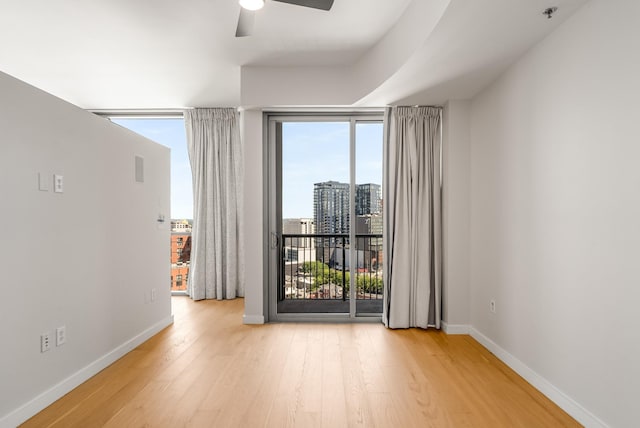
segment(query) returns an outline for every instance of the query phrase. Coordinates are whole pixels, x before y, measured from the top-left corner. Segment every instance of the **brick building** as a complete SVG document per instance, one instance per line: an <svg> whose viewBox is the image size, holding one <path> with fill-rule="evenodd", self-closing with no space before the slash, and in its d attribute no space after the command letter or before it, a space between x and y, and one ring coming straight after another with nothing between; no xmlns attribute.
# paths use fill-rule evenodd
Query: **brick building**
<svg viewBox="0 0 640 428"><path fill-rule="evenodd" d="M191 236L191 225L185 220L176 221L172 221L171 246L171 291L186 291L190 264Z"/></svg>

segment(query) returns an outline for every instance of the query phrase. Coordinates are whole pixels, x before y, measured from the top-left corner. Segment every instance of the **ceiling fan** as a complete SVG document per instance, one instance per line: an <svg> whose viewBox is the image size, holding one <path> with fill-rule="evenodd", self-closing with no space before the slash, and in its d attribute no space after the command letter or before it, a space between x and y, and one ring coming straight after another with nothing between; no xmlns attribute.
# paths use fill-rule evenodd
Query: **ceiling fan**
<svg viewBox="0 0 640 428"><path fill-rule="evenodd" d="M255 12L264 6L264 0L240 0L239 2L242 7L241 8L235 37L241 37L250 36L252 32L255 19ZM332 6L335 0L272 0L284 3L328 11Z"/></svg>

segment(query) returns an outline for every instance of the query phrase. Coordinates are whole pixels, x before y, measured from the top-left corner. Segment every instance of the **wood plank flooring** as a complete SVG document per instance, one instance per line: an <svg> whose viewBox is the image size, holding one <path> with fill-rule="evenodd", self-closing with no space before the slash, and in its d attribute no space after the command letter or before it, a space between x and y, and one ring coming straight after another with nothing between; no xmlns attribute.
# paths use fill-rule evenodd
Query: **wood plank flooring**
<svg viewBox="0 0 640 428"><path fill-rule="evenodd" d="M451 336L432 330L389 330L378 324L276 324L248 326L242 324L243 300L193 302L188 297L172 297L175 323L26 422L23 427L353 427L554 427L581 426L496 358L469 336Z"/></svg>

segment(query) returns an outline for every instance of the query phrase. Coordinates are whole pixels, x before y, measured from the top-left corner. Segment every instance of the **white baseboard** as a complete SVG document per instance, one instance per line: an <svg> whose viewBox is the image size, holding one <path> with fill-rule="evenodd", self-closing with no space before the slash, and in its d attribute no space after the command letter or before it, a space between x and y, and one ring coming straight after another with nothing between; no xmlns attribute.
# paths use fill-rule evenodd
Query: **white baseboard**
<svg viewBox="0 0 640 428"><path fill-rule="evenodd" d="M173 315L171 315L129 340L52 387L15 410L0 418L0 427L15 427L24 422L63 396L102 370L107 367L150 338L165 328L173 323Z"/></svg>
<svg viewBox="0 0 640 428"><path fill-rule="evenodd" d="M252 315L244 314L243 317L243 324L251 325L254 324L264 324L265 322L265 317L261 315Z"/></svg>
<svg viewBox="0 0 640 428"><path fill-rule="evenodd" d="M598 418L543 377L473 327L469 330L471 336L532 385L581 424L588 428L608 428L608 425Z"/></svg>
<svg viewBox="0 0 640 428"><path fill-rule="evenodd" d="M470 326L465 324L449 324L445 321L441 321L442 330L449 335L455 335L470 334Z"/></svg>

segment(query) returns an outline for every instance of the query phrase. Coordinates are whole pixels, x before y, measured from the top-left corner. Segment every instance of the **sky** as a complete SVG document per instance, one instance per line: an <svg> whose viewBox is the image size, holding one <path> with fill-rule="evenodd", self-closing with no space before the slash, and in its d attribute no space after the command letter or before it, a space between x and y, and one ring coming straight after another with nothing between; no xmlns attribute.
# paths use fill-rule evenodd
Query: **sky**
<svg viewBox="0 0 640 428"><path fill-rule="evenodd" d="M313 218L313 184L330 180L349 183L349 122L284 122L283 127L283 218ZM171 149L171 219L193 219L193 203L191 170L186 145L186 136L183 118L158 119L112 119L112 121ZM356 128L356 184L375 183L382 184L382 157L383 125L379 123L357 123Z"/></svg>
<svg viewBox="0 0 640 428"><path fill-rule="evenodd" d="M186 146L186 135L183 118L158 119L113 119L112 121L171 149L171 219L193 219L193 199L191 169Z"/></svg>
<svg viewBox="0 0 640 428"><path fill-rule="evenodd" d="M283 202L283 218L313 218L313 193L314 183L329 181L349 182L349 122L284 122L283 127L282 170ZM382 157L383 125L379 123L361 123L356 125L356 184L373 183L382 184Z"/></svg>

